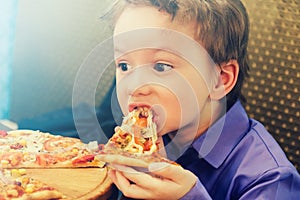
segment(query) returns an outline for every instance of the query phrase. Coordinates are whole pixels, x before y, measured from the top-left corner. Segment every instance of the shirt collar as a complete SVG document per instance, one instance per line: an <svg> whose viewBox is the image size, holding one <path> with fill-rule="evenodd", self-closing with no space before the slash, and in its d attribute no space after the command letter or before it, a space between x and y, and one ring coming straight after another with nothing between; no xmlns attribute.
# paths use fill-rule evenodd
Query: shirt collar
<svg viewBox="0 0 300 200"><path fill-rule="evenodd" d="M199 154L200 158L204 159L214 167L217 168L220 166L239 141L248 130L249 128L249 120L247 115L243 107L238 100L231 108L228 112L215 123L202 135L198 139L193 142L192 146Z"/></svg>

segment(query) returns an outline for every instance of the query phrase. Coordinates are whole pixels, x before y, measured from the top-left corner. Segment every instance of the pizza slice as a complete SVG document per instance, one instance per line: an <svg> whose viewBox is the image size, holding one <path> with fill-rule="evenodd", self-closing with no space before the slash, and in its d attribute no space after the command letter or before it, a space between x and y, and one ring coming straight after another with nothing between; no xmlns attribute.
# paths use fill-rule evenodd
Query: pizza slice
<svg viewBox="0 0 300 200"><path fill-rule="evenodd" d="M0 183L0 199L11 200L41 200L41 199L45 200L49 200L62 199L67 198L63 194L56 189L40 181L27 176L26 175L26 169L2 169L0 176L1 176Z"/></svg>
<svg viewBox="0 0 300 200"><path fill-rule="evenodd" d="M121 126L115 128L115 133L103 147L100 153L103 156L96 156L100 159L108 163L115 163L129 165L136 167L140 167L147 168L151 162L168 162L173 164L177 164L163 157L159 153L157 130L156 124L153 121L153 113L149 108L145 107L138 107L129 113L123 120Z"/></svg>
<svg viewBox="0 0 300 200"><path fill-rule="evenodd" d="M122 151L137 155L142 155L140 154L149 155L153 153L153 152L157 151L158 147L156 143L157 141L156 124L152 121L153 116L151 111L146 108L137 108L131 112L124 118L121 126L115 128L115 133L105 146L106 149L113 148L121 149Z"/></svg>

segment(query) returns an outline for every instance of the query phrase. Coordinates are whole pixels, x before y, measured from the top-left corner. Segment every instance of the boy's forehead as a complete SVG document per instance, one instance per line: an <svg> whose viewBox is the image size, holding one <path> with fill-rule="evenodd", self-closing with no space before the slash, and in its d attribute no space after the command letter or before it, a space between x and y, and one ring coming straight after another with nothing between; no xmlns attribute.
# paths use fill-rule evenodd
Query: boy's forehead
<svg viewBox="0 0 300 200"><path fill-rule="evenodd" d="M182 58L193 64L203 63L205 62L208 64L213 64L212 60L205 49L196 41L192 38L180 32L169 29L159 28L142 28L114 35L113 39L115 58L117 59L122 56L128 53L139 50L148 49L156 49L173 53Z"/></svg>
<svg viewBox="0 0 300 200"><path fill-rule="evenodd" d="M172 30L180 32L193 38L196 34L197 25L196 21L190 20L184 23L180 21L173 19L171 15L168 13L159 9L160 8L149 6L141 6L135 7L131 6L127 6L116 21L114 29L114 34L117 35L121 33L144 28L163 28Z"/></svg>
<svg viewBox="0 0 300 200"><path fill-rule="evenodd" d="M180 53L179 48L184 48L184 41L178 39L180 33L175 33L175 31L166 29L156 28L145 28L141 29L138 29L116 35L113 36L114 44L115 56L117 57L122 54L128 53L137 50L146 49L150 49L150 48L163 50L168 51L179 54Z"/></svg>
<svg viewBox="0 0 300 200"><path fill-rule="evenodd" d="M190 49L195 49L191 46L200 46L194 39L195 33L195 27L193 22L181 24L174 20L173 21L171 15L158 9L158 8L150 6L127 6L124 10L116 22L113 36L115 53L115 57L119 57L120 55L140 49L146 49L153 48L168 51L179 55L180 56L186 56L180 51L184 49L186 53ZM201 52L203 49L197 47Z"/></svg>

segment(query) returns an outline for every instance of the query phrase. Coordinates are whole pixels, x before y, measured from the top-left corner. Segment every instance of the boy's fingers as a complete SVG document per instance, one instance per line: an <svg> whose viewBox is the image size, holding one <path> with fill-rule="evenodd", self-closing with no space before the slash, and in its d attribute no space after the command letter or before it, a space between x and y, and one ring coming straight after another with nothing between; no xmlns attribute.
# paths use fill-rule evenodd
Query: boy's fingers
<svg viewBox="0 0 300 200"><path fill-rule="evenodd" d="M116 178L114 182L115 184L118 188L126 197L137 198L137 199L140 198L140 199L144 198L151 197L151 191L146 190L138 185L138 184L131 183L127 178L122 172L116 171L115 174L115 178Z"/></svg>
<svg viewBox="0 0 300 200"><path fill-rule="evenodd" d="M117 165L111 166L117 170L112 170L113 174L110 176L118 188L122 191L125 196L135 198L155 198L159 197L163 198L163 196L168 194L164 188L172 188L172 193L177 197L183 196L186 192L190 190L196 181L195 175L179 166L163 162L150 164L149 170L151 170L150 174L137 171L134 169L127 166Z"/></svg>
<svg viewBox="0 0 300 200"><path fill-rule="evenodd" d="M121 165L113 164L112 163L111 168L112 168L122 173L122 174L125 178L138 185L145 187L147 186L147 183L144 181L147 180L147 182L152 182L154 178L150 175L145 173L143 173L134 169L130 167Z"/></svg>
<svg viewBox="0 0 300 200"><path fill-rule="evenodd" d="M141 174L143 173L139 171L138 171L133 168L129 166L122 165L111 163L113 164L108 165L111 166L109 167L119 171L126 173Z"/></svg>
<svg viewBox="0 0 300 200"><path fill-rule="evenodd" d="M163 162L155 162L150 164L148 169L149 169L150 172L159 176L161 176L164 178L166 178L178 183L181 183L186 181L190 182L192 179L192 181L196 181L196 179L195 175L188 171L184 169L180 166L178 165L174 165L169 163Z"/></svg>

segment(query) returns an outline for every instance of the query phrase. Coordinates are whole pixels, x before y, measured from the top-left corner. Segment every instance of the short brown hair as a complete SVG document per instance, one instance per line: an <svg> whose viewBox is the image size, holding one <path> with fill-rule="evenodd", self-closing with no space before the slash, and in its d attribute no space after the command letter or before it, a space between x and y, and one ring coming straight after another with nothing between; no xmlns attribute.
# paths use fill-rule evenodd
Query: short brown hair
<svg viewBox="0 0 300 200"><path fill-rule="evenodd" d="M182 23L190 21L195 21L198 25L198 30L195 30L199 40L216 64L220 64L232 60L237 60L240 68L237 83L231 92L226 96L227 100L227 110L239 99L245 102L246 100L242 94L241 90L244 80L248 76L249 70L247 51L249 32L249 22L248 15L244 6L240 0L117 0L108 15L113 22L113 25L127 5L144 6L152 6L156 7L160 10L169 13L174 21Z"/></svg>

